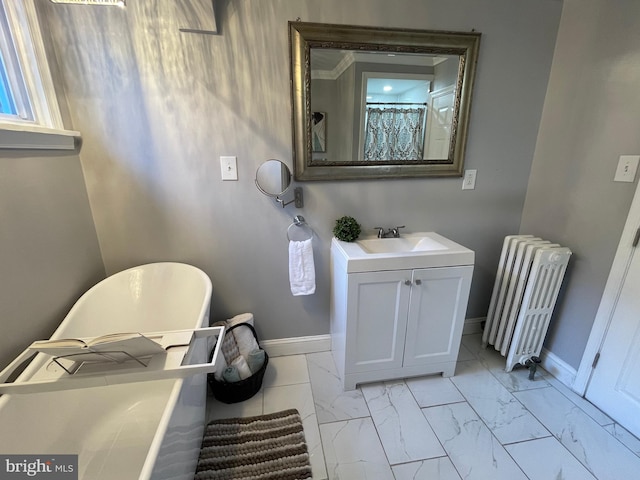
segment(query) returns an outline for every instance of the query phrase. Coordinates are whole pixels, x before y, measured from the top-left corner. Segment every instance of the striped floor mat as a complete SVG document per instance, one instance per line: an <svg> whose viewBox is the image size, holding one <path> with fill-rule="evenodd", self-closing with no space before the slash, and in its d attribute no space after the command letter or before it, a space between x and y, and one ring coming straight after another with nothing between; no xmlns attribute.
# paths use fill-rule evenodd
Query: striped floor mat
<svg viewBox="0 0 640 480"><path fill-rule="evenodd" d="M312 478L308 452L305 440L301 418L297 410L290 409L280 412L259 416L217 420L209 423L205 430L200 456L194 480L300 480Z"/></svg>

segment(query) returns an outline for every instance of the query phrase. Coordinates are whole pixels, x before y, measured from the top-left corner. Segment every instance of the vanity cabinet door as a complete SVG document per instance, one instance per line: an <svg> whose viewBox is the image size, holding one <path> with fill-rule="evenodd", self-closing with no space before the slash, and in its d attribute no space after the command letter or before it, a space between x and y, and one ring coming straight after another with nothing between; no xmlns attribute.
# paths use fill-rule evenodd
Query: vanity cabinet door
<svg viewBox="0 0 640 480"><path fill-rule="evenodd" d="M379 272L355 273L348 275L347 327L345 361L347 371L354 373L389 369L402 367L408 309L411 286L411 271L383 271Z"/></svg>
<svg viewBox="0 0 640 480"><path fill-rule="evenodd" d="M472 266L421 269L413 271L412 283L407 324L405 352L403 366L412 366L456 361L459 349L466 311L473 268Z"/></svg>

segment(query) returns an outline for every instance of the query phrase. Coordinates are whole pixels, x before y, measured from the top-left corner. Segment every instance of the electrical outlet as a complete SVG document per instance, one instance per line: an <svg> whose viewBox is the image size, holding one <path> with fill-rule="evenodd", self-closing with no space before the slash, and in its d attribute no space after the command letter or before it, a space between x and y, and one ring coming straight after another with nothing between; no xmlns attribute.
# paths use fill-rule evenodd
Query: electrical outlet
<svg viewBox="0 0 640 480"><path fill-rule="evenodd" d="M233 181L238 180L237 167L237 156L220 156L221 172L221 176L223 181Z"/></svg>
<svg viewBox="0 0 640 480"><path fill-rule="evenodd" d="M476 169L469 169L471 170L466 170L464 175L462 189L464 190L471 189L475 189L475 186L477 171Z"/></svg>
<svg viewBox="0 0 640 480"><path fill-rule="evenodd" d="M618 164L614 178L614 181L619 182L634 182L640 156L638 155L620 155Z"/></svg>

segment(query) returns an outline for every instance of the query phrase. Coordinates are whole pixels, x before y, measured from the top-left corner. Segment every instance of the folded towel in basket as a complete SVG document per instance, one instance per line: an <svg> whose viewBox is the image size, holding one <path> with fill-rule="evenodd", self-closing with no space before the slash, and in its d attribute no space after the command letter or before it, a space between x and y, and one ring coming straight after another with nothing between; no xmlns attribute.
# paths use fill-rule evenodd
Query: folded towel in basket
<svg viewBox="0 0 640 480"><path fill-rule="evenodd" d="M260 349L254 349L249 355L247 361L249 367L252 373L256 373L263 365L265 361L265 354L264 350Z"/></svg>
<svg viewBox="0 0 640 480"><path fill-rule="evenodd" d="M252 373L247 363L246 359L242 356L238 356L231 364L231 366L237 368L238 373L241 380L243 380L251 376Z"/></svg>
<svg viewBox="0 0 640 480"><path fill-rule="evenodd" d="M231 332L235 340L240 355L247 359L248 359L251 352L259 348L259 346L250 328L246 327L238 327Z"/></svg>
<svg viewBox="0 0 640 480"><path fill-rule="evenodd" d="M221 381L228 366L223 354L220 351L216 358L215 365L214 376L216 380Z"/></svg>
<svg viewBox="0 0 640 480"><path fill-rule="evenodd" d="M222 375L222 379L226 382L231 383L239 382L241 380L238 369L235 365L234 365L227 367L224 371Z"/></svg>
<svg viewBox="0 0 640 480"><path fill-rule="evenodd" d="M226 326L229 327L233 326L239 323L248 323L253 326L254 324L254 318L252 313L242 313L244 314L239 314L230 319L226 321Z"/></svg>
<svg viewBox="0 0 640 480"><path fill-rule="evenodd" d="M214 376L217 381L222 381L225 371L232 361L240 355L240 352L234 335L225 332L224 339L220 348L219 354L216 358ZM226 322L222 321L221 322L217 322L212 326L227 326Z"/></svg>

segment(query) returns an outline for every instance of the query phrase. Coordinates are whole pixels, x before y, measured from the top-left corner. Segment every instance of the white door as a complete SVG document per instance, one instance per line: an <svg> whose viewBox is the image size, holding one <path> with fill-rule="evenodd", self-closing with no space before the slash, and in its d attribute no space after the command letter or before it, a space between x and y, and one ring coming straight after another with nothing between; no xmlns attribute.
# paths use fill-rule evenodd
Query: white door
<svg viewBox="0 0 640 480"><path fill-rule="evenodd" d="M588 387L586 397L636 436L640 436L640 272L640 254L634 249L614 310L609 328L601 349L599 359Z"/></svg>
<svg viewBox="0 0 640 480"><path fill-rule="evenodd" d="M429 103L428 112L428 123L426 131L426 136L424 154L424 159L444 159L448 158L451 136L451 129L453 114L453 109L455 94L454 85L432 92Z"/></svg>

